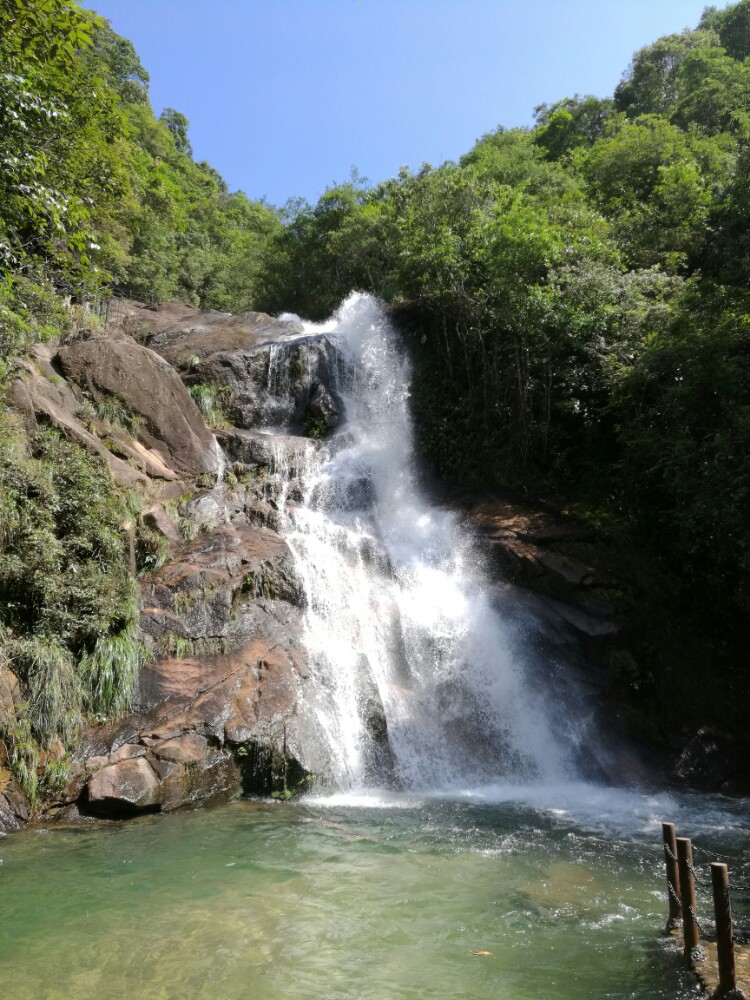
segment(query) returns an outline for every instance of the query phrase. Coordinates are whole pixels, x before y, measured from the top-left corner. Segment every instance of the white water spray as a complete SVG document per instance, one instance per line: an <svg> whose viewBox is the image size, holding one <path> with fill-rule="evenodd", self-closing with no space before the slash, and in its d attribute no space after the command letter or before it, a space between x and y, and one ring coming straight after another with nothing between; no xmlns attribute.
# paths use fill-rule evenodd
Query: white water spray
<svg viewBox="0 0 750 1000"><path fill-rule="evenodd" d="M557 781L566 775L565 752L553 733L541 700L529 690L522 665L512 651L511 632L494 605L474 554L454 515L427 503L415 479L412 431L408 404L410 371L396 335L375 299L354 293L325 325L305 324L304 336L325 334L336 350L338 366L333 385L344 407L345 424L333 438L294 456L294 468L285 468L289 449L277 448L277 469L287 482L296 476L304 497L300 504L282 500L283 532L293 552L306 594L305 637L311 675L318 686L318 720L331 749L337 786L346 790L389 781L410 790L446 789L483 781ZM289 386L275 354L269 372L269 393Z"/></svg>

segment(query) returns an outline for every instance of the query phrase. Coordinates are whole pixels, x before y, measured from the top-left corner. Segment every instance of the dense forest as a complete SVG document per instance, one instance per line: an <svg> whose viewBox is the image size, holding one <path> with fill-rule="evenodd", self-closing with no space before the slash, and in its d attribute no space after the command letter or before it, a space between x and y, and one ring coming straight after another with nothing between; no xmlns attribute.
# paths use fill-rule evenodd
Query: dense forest
<svg viewBox="0 0 750 1000"><path fill-rule="evenodd" d="M414 404L423 453L443 479L478 488L508 488L566 506L593 520L608 537L614 569L637 577L643 598L630 651L616 659L622 685L652 708L652 728L678 669L696 684L708 658L727 695L705 708L706 722L739 709L740 660L750 602L750 0L720 10L709 6L696 29L668 36L637 52L611 99L577 95L537 108L533 128L489 131L456 163L428 166L372 186L358 179L331 187L314 206L296 200L281 210L231 191L210 164L193 160L187 117L168 107L156 118L148 99L148 76L131 44L100 18L65 0L0 0L0 383L8 381L33 343L66 336L76 321L70 304L122 296L149 302L174 298L225 311L294 311L313 319L327 316L353 288L373 292L388 303L413 352ZM27 442L10 412L0 413L0 643L30 691L36 738L47 740L75 728L76 721L56 717L55 684L75 691L80 714L116 712L126 704L137 668L137 603L114 526L127 516L127 504L92 458L48 431ZM700 718L702 697L693 686L691 714Z"/></svg>

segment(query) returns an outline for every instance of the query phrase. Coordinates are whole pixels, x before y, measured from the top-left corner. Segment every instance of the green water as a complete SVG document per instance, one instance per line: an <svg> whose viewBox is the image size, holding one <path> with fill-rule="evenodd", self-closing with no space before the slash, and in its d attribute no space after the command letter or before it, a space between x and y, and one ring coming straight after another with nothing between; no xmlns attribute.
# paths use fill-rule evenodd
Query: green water
<svg viewBox="0 0 750 1000"><path fill-rule="evenodd" d="M709 849L731 850L750 841L750 825L725 806L641 800L604 793L590 802L585 790L577 792L572 809L512 802L405 801L302 803L240 802L221 810L145 818L105 828L24 832L0 840L0 995L17 1000L134 1000L345 998L464 998L468 1000L552 998L674 998L698 995L671 944L659 937L666 913L657 822L663 809L707 831L699 841ZM739 854L734 868L746 877Z"/></svg>

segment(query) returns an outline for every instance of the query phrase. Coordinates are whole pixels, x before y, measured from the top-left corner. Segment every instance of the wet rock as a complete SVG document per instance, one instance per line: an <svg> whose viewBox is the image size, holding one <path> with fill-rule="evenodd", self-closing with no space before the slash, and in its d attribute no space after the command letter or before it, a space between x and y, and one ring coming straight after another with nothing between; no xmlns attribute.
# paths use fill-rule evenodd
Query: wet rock
<svg viewBox="0 0 750 1000"><path fill-rule="evenodd" d="M5 795L0 792L0 834L17 831L22 828L23 822L15 813Z"/></svg>
<svg viewBox="0 0 750 1000"><path fill-rule="evenodd" d="M242 608L260 598L282 601L298 606L302 600L302 586L296 574L294 560L284 540L268 528L247 523L222 525L213 532L202 533L192 542L184 544L174 559L153 575L142 586L143 630L166 653L177 652L167 644L170 636L189 638L194 643L204 644L186 650L186 654L220 652L223 645L244 641L246 615Z"/></svg>
<svg viewBox="0 0 750 1000"><path fill-rule="evenodd" d="M358 711L366 730L372 739L378 742L387 744L388 733L386 717L384 707L367 658L363 654L359 659L357 672L358 682L357 703Z"/></svg>
<svg viewBox="0 0 750 1000"><path fill-rule="evenodd" d="M19 829L30 819L30 804L18 782L0 757L0 833L11 832Z"/></svg>
<svg viewBox="0 0 750 1000"><path fill-rule="evenodd" d="M334 400L335 349L324 335L258 345L247 349L210 354L190 373L190 379L227 388L231 395L230 413L234 426L246 429L261 427L282 427L292 431L307 433L306 419L313 396L320 393L323 389Z"/></svg>
<svg viewBox="0 0 750 1000"><path fill-rule="evenodd" d="M229 431L218 432L217 437L230 461L238 461L248 466L261 466L273 473L284 472L289 476L296 476L308 464L310 457L317 447L315 443L304 437L291 435L273 434L257 431L233 429Z"/></svg>
<svg viewBox="0 0 750 1000"><path fill-rule="evenodd" d="M747 747L709 729L701 729L683 746L674 763L672 777L680 783L700 791L721 792L728 795L746 795L750 786L750 758Z"/></svg>
<svg viewBox="0 0 750 1000"><path fill-rule="evenodd" d="M596 538L595 530L574 517L541 504L533 506L521 501L494 497L459 496L448 500L446 505L464 512L469 528L476 532L489 570L494 570L498 579L532 592L527 599L537 616L565 642L576 637L597 641L615 635L621 623L617 608L612 601L598 599L596 588L621 592L628 587L597 568L558 548Z"/></svg>
<svg viewBox="0 0 750 1000"><path fill-rule="evenodd" d="M331 479L319 482L313 489L310 504L314 509L328 511L364 511L369 510L376 504L376 492L372 482L367 476L359 476L348 479Z"/></svg>
<svg viewBox="0 0 750 1000"><path fill-rule="evenodd" d="M66 785L59 794L54 797L54 804L66 804L75 802L81 797L89 775L83 762L79 760L74 760L71 764Z"/></svg>
<svg viewBox="0 0 750 1000"><path fill-rule="evenodd" d="M89 779L87 785L89 809L97 814L112 815L120 815L143 811L151 811L159 806L161 796L159 780L153 768L145 758L141 757L136 759L126 760L104 767L93 774Z"/></svg>
<svg viewBox="0 0 750 1000"><path fill-rule="evenodd" d="M165 771L161 788L161 810L167 812L199 805L204 806L223 804L238 794L241 789L241 775L239 766L233 755L229 751L213 750L200 757L189 765L171 763L169 771Z"/></svg>
<svg viewBox="0 0 750 1000"><path fill-rule="evenodd" d="M323 384L317 384L312 389L304 419L306 429L311 436L319 438L329 436L338 428L343 419L342 410L331 391Z"/></svg>

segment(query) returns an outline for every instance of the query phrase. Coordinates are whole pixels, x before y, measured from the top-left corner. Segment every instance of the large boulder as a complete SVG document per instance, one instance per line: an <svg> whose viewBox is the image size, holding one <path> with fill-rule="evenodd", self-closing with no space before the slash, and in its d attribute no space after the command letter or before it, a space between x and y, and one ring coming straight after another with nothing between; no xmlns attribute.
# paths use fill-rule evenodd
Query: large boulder
<svg viewBox="0 0 750 1000"><path fill-rule="evenodd" d="M146 476L127 462L126 458L113 454L93 432L89 431L78 415L82 406L71 387L51 368L48 345L34 345L34 362L22 361L19 366L19 373L11 382L7 391L7 398L21 413L28 431L32 433L40 426L52 424L65 436L97 454L106 461L115 480L126 488L146 481ZM175 478L173 474L160 459L141 446L138 461L145 471L163 478Z"/></svg>
<svg viewBox="0 0 750 1000"><path fill-rule="evenodd" d="M160 800L160 782L154 769L144 756L108 765L97 771L88 781L88 802L94 811L108 813L125 813L150 810L157 808Z"/></svg>
<svg viewBox="0 0 750 1000"><path fill-rule="evenodd" d="M134 433L140 443L157 454L161 460L175 475L192 477L207 473L218 474L222 467L222 457L215 439L207 427L199 410L175 370L160 356L127 337L97 336L62 346L58 351L57 360L65 376L88 396L99 402L114 397L122 403L127 413L140 419L133 423Z"/></svg>
<svg viewBox="0 0 750 1000"><path fill-rule="evenodd" d="M240 487L235 498L223 487L221 506L230 519L178 546L171 560L142 583L142 631L154 657L142 670L134 714L116 726L103 725L88 734L79 759L74 762L70 785L58 798L51 813L69 820L72 802L85 814L114 818L152 811L165 811L223 802L243 792L282 793L306 784L312 773L324 779L331 767L326 741L318 726L314 698L307 698L306 654L302 646L302 591L287 544L275 531L246 521L242 508L248 492Z"/></svg>
<svg viewBox="0 0 750 1000"><path fill-rule="evenodd" d="M217 432L218 439L228 459L249 466L259 466L274 474L284 473L288 476L297 476L307 465L319 445L308 437L282 434L272 434L259 431L232 429Z"/></svg>

